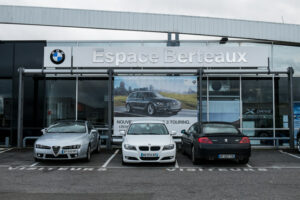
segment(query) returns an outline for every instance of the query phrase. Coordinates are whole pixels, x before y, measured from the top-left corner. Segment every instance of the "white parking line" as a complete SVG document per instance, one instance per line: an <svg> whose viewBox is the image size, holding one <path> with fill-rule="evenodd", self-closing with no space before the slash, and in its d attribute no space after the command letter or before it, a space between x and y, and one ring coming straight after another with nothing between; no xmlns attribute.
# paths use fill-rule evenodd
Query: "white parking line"
<svg viewBox="0 0 300 200"><path fill-rule="evenodd" d="M107 166L110 162L117 154L119 151L119 149L117 149L114 153L102 166L102 168L106 168Z"/></svg>
<svg viewBox="0 0 300 200"><path fill-rule="evenodd" d="M250 164L246 164L247 167L249 168L253 168Z"/></svg>
<svg viewBox="0 0 300 200"><path fill-rule="evenodd" d="M39 164L39 162L36 162L31 165L29 166L32 167L33 167Z"/></svg>
<svg viewBox="0 0 300 200"><path fill-rule="evenodd" d="M178 161L176 159L175 168L179 168Z"/></svg>
<svg viewBox="0 0 300 200"><path fill-rule="evenodd" d="M12 150L14 148L8 148L8 149L1 151L0 152L1 153L2 153Z"/></svg>
<svg viewBox="0 0 300 200"><path fill-rule="evenodd" d="M285 152L281 151L283 150L279 150L280 153L292 156L293 157L300 159L300 157L293 154L292 154Z"/></svg>

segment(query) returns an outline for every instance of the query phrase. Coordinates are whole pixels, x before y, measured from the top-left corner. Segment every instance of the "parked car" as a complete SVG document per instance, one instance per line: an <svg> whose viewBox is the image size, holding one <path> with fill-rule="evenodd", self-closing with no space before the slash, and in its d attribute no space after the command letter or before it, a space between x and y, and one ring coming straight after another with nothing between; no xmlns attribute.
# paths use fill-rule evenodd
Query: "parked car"
<svg viewBox="0 0 300 200"><path fill-rule="evenodd" d="M170 134L166 126L163 122L150 121L146 122L138 121L140 122L132 122L129 127L127 131L120 131L120 134L123 135L122 152L122 164L129 163L156 162L163 163L175 163L176 155L176 145L174 141L172 136L176 134L174 130Z"/></svg>
<svg viewBox="0 0 300 200"><path fill-rule="evenodd" d="M199 123L194 123L187 131L182 129L182 150L184 154L190 155L194 164L196 164L203 159L213 160L222 159L230 159L237 160L239 163L244 164L248 163L251 152L251 147L249 138L241 133L235 126L230 123L222 122L205 122L200 124L200 129L199 127Z"/></svg>
<svg viewBox="0 0 300 200"><path fill-rule="evenodd" d="M89 162L91 158L91 153L94 151L100 152L100 141L98 132L89 121L60 121L42 130L43 134L35 143L34 148L34 157L36 161L41 160L63 160L80 159L84 159Z"/></svg>
<svg viewBox="0 0 300 200"><path fill-rule="evenodd" d="M156 113L162 112L166 113L166 112L174 114L174 115L178 113L181 109L181 102L175 99L165 97L160 94L156 92L150 91L136 91L138 92L133 92L127 97L126 104L126 111L129 112L134 112L135 110L139 110L146 111L148 115L153 115Z"/></svg>

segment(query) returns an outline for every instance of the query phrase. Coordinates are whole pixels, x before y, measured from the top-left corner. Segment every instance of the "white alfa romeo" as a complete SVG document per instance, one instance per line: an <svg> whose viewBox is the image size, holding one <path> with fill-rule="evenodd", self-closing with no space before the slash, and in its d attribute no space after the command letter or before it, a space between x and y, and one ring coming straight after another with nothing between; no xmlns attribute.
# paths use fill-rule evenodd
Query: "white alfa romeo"
<svg viewBox="0 0 300 200"><path fill-rule="evenodd" d="M162 122L153 121L149 122L138 121L131 123L127 131L120 131L120 133L123 137L122 150L123 159L122 164L129 163L153 162L166 163L175 163L176 155L176 145L174 141L172 136L176 134L174 130L170 134L165 124Z"/></svg>

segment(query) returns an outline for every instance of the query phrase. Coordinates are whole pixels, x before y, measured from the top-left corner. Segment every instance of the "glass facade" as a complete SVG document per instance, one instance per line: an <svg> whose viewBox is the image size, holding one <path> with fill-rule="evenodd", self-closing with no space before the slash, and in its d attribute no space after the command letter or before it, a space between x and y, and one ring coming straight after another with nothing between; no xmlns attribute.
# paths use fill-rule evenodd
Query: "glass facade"
<svg viewBox="0 0 300 200"><path fill-rule="evenodd" d="M258 140L252 140L252 144L263 145L277 145L271 140L263 139L278 137L283 139L279 141L279 145L287 145L289 136L288 119L289 110L288 91L288 82L287 77L272 75L259 75L255 76L233 75L204 76L202 83L202 113L203 121L225 121L232 122L248 136L262 139ZM65 77L55 76L51 77L35 76L24 78L24 136L40 135L40 129L58 120L65 119L76 119L92 121L95 125L100 127L108 125L108 79L90 75L88 76L73 76ZM139 46L166 47L166 41L130 41L60 42L31 41L25 42L19 42L6 42L0 43L1 62L0 67L0 144L2 144L5 137L10 137L12 146L16 143L16 138L18 102L18 68L22 66L27 68L40 69L43 65L43 46L93 46L97 47L116 46L128 47ZM295 105L300 106L300 62L300 47L238 40L227 42L224 46L232 47L245 46L266 46L269 50L271 70L284 70L288 67L293 67L295 71L294 78L294 97ZM180 41L180 46L204 47L209 46L220 46L219 41ZM295 129L297 134L300 127L300 121L296 123Z"/></svg>

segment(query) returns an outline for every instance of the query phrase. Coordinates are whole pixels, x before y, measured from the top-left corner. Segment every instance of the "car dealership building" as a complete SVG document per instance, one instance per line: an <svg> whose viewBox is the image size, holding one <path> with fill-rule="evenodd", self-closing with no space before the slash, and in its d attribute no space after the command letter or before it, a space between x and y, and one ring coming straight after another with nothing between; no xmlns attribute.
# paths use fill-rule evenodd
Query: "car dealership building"
<svg viewBox="0 0 300 200"><path fill-rule="evenodd" d="M196 121L225 121L234 123L242 132L250 137L253 145L268 146L294 146L294 140L300 128L300 68L300 25L279 24L275 23L185 16L114 12L96 11L48 8L8 6L0 6L0 23L74 27L157 32L165 32L167 40L157 41L152 40L138 41L0 41L0 143L21 146L24 138L41 136L41 129L59 120L66 119L88 120L94 123L109 147L111 146L112 138L118 139L118 130L125 129L131 120L147 119L163 120L169 125L169 129L175 128L177 132L188 127ZM164 107L155 102L152 108L157 114L147 112L151 107L149 103L145 103L145 109L134 112L127 106L128 96L137 91L153 91L162 98L168 98L170 103ZM179 40L180 34L219 36L221 40ZM56 20L49 17L41 17L41 12L48 16L64 16L63 20ZM176 113L169 109L173 102L178 107ZM138 103L145 101L145 97L141 97ZM161 110L167 112L158 112L159 105ZM29 12L32 17L28 17Z"/></svg>

